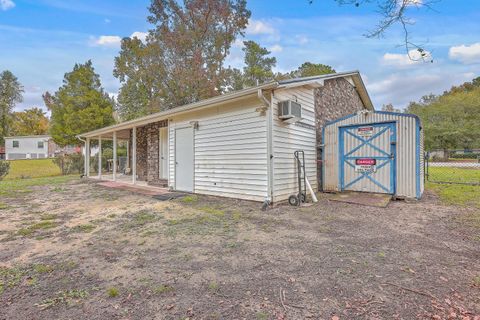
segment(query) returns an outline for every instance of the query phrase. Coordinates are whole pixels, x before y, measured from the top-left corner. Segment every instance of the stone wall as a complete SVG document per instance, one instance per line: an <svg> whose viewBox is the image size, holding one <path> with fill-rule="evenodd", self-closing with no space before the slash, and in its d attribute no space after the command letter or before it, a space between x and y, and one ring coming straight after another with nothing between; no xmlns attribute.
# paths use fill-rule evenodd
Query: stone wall
<svg viewBox="0 0 480 320"><path fill-rule="evenodd" d="M322 143L322 129L326 122L332 121L364 109L364 106L356 89L345 78L338 78L325 81L324 86L315 90L316 133L317 145L319 147ZM321 156L321 148L318 148L317 157L317 165L318 187L322 185L321 178L322 171Z"/></svg>
<svg viewBox="0 0 480 320"><path fill-rule="evenodd" d="M160 182L159 175L159 129L168 125L167 120L153 123L137 128L137 172L138 180L142 181L146 181L150 184L157 184ZM131 149L129 154L132 154ZM130 142L130 149L132 144Z"/></svg>

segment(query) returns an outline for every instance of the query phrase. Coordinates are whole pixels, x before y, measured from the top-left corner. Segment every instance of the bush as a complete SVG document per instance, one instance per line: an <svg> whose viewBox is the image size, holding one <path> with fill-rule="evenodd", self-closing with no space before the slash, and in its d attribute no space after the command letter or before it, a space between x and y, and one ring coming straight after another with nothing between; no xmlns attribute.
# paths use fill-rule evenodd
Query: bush
<svg viewBox="0 0 480 320"><path fill-rule="evenodd" d="M63 175L66 175L78 173L81 174L84 170L84 162L82 154L77 153L75 154L70 154L60 155L56 157L53 161L61 170Z"/></svg>
<svg viewBox="0 0 480 320"><path fill-rule="evenodd" d="M6 161L2 160L0 160L0 181L9 173L10 165L10 163Z"/></svg>
<svg viewBox="0 0 480 320"><path fill-rule="evenodd" d="M450 155L450 158L457 159L476 159L480 158L480 153L475 153L471 152L473 153L454 153Z"/></svg>

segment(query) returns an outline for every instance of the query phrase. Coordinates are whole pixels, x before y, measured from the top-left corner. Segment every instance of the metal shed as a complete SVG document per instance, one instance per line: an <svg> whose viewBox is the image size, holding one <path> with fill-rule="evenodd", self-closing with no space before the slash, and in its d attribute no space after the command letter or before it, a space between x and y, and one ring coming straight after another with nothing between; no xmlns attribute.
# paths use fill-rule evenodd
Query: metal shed
<svg viewBox="0 0 480 320"><path fill-rule="evenodd" d="M322 158L323 167L322 176L323 190L327 192L354 191L391 194L398 197L421 198L424 188L423 133L420 120L416 115L381 111L361 111L328 123L324 126L322 136L323 147Z"/></svg>

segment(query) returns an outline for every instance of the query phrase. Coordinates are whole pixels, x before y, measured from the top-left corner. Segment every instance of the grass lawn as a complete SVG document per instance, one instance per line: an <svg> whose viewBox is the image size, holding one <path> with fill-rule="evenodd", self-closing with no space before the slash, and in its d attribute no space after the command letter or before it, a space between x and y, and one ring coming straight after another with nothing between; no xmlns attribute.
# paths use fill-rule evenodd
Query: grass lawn
<svg viewBox="0 0 480 320"><path fill-rule="evenodd" d="M59 167L53 163L52 159L27 159L25 160L13 160L9 161L10 165L10 170L8 175L3 179L8 180L23 179L28 178L49 177L62 175Z"/></svg>
<svg viewBox="0 0 480 320"><path fill-rule="evenodd" d="M45 177L28 179L6 180L0 181L0 197L11 197L26 193L32 192L31 191L30 187L47 185L52 186L58 185L72 180L79 177L74 175L75 176L67 176ZM1 201L0 206L1 208Z"/></svg>
<svg viewBox="0 0 480 320"><path fill-rule="evenodd" d="M438 194L443 202L447 204L463 206L470 206L480 208L480 185L470 185L450 183L435 183L431 181L460 182L467 182L469 183L480 182L480 170L476 169L445 167L429 167L429 181L426 186L427 188L432 190Z"/></svg>
<svg viewBox="0 0 480 320"><path fill-rule="evenodd" d="M429 181L451 182L474 183L480 184L480 169L468 168L446 167L434 167L430 166L428 169Z"/></svg>

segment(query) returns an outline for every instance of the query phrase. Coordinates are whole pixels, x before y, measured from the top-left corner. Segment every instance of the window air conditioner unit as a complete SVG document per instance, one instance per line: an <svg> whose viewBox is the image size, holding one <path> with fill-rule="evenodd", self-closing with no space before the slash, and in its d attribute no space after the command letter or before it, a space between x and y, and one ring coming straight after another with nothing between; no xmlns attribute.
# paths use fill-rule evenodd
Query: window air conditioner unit
<svg viewBox="0 0 480 320"><path fill-rule="evenodd" d="M298 121L301 120L302 113L302 109L301 104L291 100L285 100L287 101L282 101L278 103L278 117L287 123L293 123Z"/></svg>

